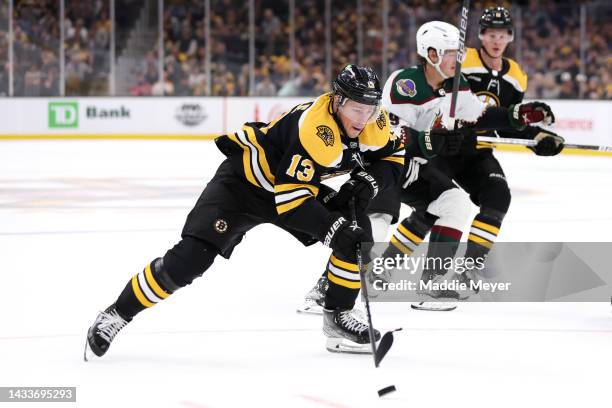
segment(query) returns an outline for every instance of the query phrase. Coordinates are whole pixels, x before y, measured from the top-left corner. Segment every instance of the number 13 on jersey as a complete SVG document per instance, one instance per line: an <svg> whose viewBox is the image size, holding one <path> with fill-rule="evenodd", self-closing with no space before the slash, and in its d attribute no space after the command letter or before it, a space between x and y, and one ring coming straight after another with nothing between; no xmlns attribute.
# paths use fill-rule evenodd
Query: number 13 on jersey
<svg viewBox="0 0 612 408"><path fill-rule="evenodd" d="M311 181L314 175L314 164L310 159L304 158L298 154L292 155L291 163L286 173L288 176L297 178L300 181L306 182Z"/></svg>

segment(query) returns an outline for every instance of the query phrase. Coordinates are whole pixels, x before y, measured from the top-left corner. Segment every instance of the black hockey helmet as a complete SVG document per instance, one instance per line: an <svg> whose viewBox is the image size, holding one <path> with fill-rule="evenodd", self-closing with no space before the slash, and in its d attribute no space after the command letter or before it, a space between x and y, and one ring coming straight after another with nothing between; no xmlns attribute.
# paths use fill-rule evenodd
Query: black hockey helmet
<svg viewBox="0 0 612 408"><path fill-rule="evenodd" d="M367 66L358 66L349 64L341 71L332 83L333 92L356 102L369 105L379 105L382 98L382 91L379 79L377 75L373 69Z"/></svg>
<svg viewBox="0 0 612 408"><path fill-rule="evenodd" d="M507 29L509 34L513 36L513 24L511 16L509 11L505 8L501 6L496 7L489 7L484 10L479 22L480 28L480 34L483 34L485 29L490 28L503 28Z"/></svg>

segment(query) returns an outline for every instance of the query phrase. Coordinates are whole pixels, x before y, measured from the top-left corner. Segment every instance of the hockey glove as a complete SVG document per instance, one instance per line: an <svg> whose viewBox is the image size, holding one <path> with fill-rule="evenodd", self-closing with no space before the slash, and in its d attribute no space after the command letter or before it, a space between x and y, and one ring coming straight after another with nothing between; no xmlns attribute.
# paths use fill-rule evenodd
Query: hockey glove
<svg viewBox="0 0 612 408"><path fill-rule="evenodd" d="M427 159L437 155L446 156L450 156L458 154L461 149L463 139L463 135L458 132L442 128L436 128L421 133L419 139L422 151Z"/></svg>
<svg viewBox="0 0 612 408"><path fill-rule="evenodd" d="M352 174L350 179L342 185L336 197L333 198L333 205L335 205L337 209L346 209L349 201L353 196L355 199L355 206L357 214L361 214L365 212L370 202L378 193L379 188L376 179L366 171L360 170Z"/></svg>
<svg viewBox="0 0 612 408"><path fill-rule="evenodd" d="M478 152L476 148L477 144L477 135L475 131L466 128L462 130L463 138L460 153L466 155L472 155Z"/></svg>
<svg viewBox="0 0 612 408"><path fill-rule="evenodd" d="M322 240L323 244L333 249L334 253L342 259L351 260L355 259L356 253L356 247L358 243L367 243L371 245L373 237L360 227L355 225L346 217L339 213L332 213ZM369 259L365 259L370 250L363 244L362 246L364 262L369 262Z"/></svg>
<svg viewBox="0 0 612 408"><path fill-rule="evenodd" d="M555 118L550 106L541 102L530 102L528 103L523 103L511 105L508 109L512 126L518 129L524 128L524 126L534 124L541 124L547 126L555 122Z"/></svg>
<svg viewBox="0 0 612 408"><path fill-rule="evenodd" d="M536 155L541 156L554 156L558 154L563 150L564 146L564 138L554 133L544 129L538 128L537 127L538 131L533 139L538 143L534 146L528 148L535 152Z"/></svg>

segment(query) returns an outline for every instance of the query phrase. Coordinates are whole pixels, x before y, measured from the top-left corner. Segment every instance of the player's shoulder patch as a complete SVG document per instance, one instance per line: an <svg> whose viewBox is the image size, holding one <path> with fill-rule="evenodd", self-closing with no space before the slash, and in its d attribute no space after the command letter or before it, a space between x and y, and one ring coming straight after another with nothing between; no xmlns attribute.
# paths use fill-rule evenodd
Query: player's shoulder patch
<svg viewBox="0 0 612 408"><path fill-rule="evenodd" d="M462 70L471 68L484 67L478 53L478 50L474 48L467 48L466 51L464 60L462 64Z"/></svg>
<svg viewBox="0 0 612 408"><path fill-rule="evenodd" d="M330 102L331 94L327 93L316 99L313 104L306 109L302 114L298 123L299 140L302 146L310 156L314 160L320 165L326 167L331 167L335 166L342 156L342 147L340 137L340 130L330 113Z"/></svg>
<svg viewBox="0 0 612 408"><path fill-rule="evenodd" d="M415 66L398 71L394 78L390 91L390 98L392 103L405 103L420 104L432 96L431 88L427 85L422 66Z"/></svg>
<svg viewBox="0 0 612 408"><path fill-rule="evenodd" d="M506 58L509 64L509 68L506 74L504 75L504 79L511 83L519 92L526 92L527 89L528 77L519 64L515 61L509 58Z"/></svg>
<svg viewBox="0 0 612 408"><path fill-rule="evenodd" d="M377 150L383 147L388 143L390 138L394 137L391 132L389 124L389 120L387 112L383 109L381 109L380 113L375 121L373 121L367 125L359 136L360 147L362 151L371 150Z"/></svg>

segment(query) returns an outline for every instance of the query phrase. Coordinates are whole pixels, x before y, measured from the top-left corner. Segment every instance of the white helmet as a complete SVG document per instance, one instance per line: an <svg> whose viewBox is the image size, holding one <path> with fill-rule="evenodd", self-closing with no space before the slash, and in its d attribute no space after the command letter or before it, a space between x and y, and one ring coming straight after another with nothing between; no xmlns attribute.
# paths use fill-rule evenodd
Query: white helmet
<svg viewBox="0 0 612 408"><path fill-rule="evenodd" d="M427 61L431 65L432 65L441 76L446 79L448 77L443 74L439 67L442 61L442 57L447 50L458 50L459 46L459 39L460 33L457 27L442 21L432 21L422 25L418 30L416 35L417 53ZM431 47L436 51L439 58L436 64L431 61L428 55L428 51Z"/></svg>

